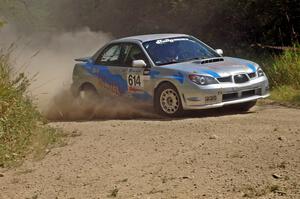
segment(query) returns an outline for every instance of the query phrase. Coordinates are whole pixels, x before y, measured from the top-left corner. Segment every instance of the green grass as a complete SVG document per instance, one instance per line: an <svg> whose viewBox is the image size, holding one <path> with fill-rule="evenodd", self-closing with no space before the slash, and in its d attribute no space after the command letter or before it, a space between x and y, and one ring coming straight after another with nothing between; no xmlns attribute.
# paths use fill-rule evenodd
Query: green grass
<svg viewBox="0 0 300 199"><path fill-rule="evenodd" d="M291 86L279 86L281 87L276 87L272 89L271 94L271 99L275 101L279 102L285 105L289 105L300 106L300 90L297 90L295 89Z"/></svg>
<svg viewBox="0 0 300 199"><path fill-rule="evenodd" d="M271 85L275 87L286 86L290 86L294 88L295 89L300 89L300 47L299 45L295 45L295 50L290 49L283 52L283 54L274 57L274 59L273 63L269 66L265 67L266 73L268 74L270 81Z"/></svg>
<svg viewBox="0 0 300 199"><path fill-rule="evenodd" d="M60 140L58 131L46 125L46 122L33 104L30 98L26 96L28 87L30 84L31 80L26 77L23 73L15 74L10 65L10 58L9 53L5 53L1 50L0 55L0 167L6 167L11 166L20 162L30 153L34 153L36 156L46 150L50 146Z"/></svg>
<svg viewBox="0 0 300 199"><path fill-rule="evenodd" d="M286 104L300 105L300 48L300 44L295 44L293 49L285 50L281 55L277 55L273 57L272 61L268 60L266 61L269 63L262 65L269 79L272 90L271 95L271 99L272 99L281 103Z"/></svg>
<svg viewBox="0 0 300 199"><path fill-rule="evenodd" d="M5 21L4 21L0 19L0 28L4 26L5 25Z"/></svg>

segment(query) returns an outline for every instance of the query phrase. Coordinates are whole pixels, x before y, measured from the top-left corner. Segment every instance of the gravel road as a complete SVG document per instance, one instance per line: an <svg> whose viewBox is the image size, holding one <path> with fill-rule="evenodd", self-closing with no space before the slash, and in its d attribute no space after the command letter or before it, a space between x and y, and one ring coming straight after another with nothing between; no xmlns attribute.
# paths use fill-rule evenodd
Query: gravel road
<svg viewBox="0 0 300 199"><path fill-rule="evenodd" d="M66 146L52 149L42 161L27 161L20 167L0 172L0 198L32 199L43 198L47 199L121 198L220 198L277 198L281 199L290 198L300 199L300 110L270 105L256 106L250 113L240 114L214 111L193 113L190 118L170 119L157 119L153 118L115 119L86 122L65 122L51 123L52 126L59 127L71 133Z"/></svg>

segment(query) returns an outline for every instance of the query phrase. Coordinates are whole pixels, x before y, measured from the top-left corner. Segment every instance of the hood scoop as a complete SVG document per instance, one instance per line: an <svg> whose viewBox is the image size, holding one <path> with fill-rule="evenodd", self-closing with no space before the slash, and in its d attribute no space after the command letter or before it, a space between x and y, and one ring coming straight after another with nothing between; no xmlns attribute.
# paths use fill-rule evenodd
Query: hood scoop
<svg viewBox="0 0 300 199"><path fill-rule="evenodd" d="M224 61L224 59L222 58L211 58L209 59L204 59L200 61L196 61L193 63L200 64L204 64L218 62Z"/></svg>

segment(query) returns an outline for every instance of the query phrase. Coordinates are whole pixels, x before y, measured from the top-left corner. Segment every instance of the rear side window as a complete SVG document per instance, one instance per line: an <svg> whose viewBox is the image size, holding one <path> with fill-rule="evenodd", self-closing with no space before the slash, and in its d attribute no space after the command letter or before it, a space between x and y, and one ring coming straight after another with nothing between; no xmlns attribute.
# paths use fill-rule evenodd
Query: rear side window
<svg viewBox="0 0 300 199"><path fill-rule="evenodd" d="M96 65L97 64L108 66L120 66L122 63L122 55L121 57L122 50L122 46L118 44L114 45L113 45L106 48L100 55L96 61Z"/></svg>

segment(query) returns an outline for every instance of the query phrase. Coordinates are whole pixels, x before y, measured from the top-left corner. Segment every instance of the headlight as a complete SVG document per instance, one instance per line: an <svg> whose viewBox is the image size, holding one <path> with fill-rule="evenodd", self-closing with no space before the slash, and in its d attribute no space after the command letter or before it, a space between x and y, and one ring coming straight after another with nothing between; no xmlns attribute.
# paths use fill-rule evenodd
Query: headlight
<svg viewBox="0 0 300 199"><path fill-rule="evenodd" d="M199 85L205 85L214 84L218 84L218 83L215 78L209 76L197 75L192 74L194 75L189 75L189 79L193 82Z"/></svg>
<svg viewBox="0 0 300 199"><path fill-rule="evenodd" d="M265 76L265 75L262 69L259 67L257 71L258 78L259 77Z"/></svg>

